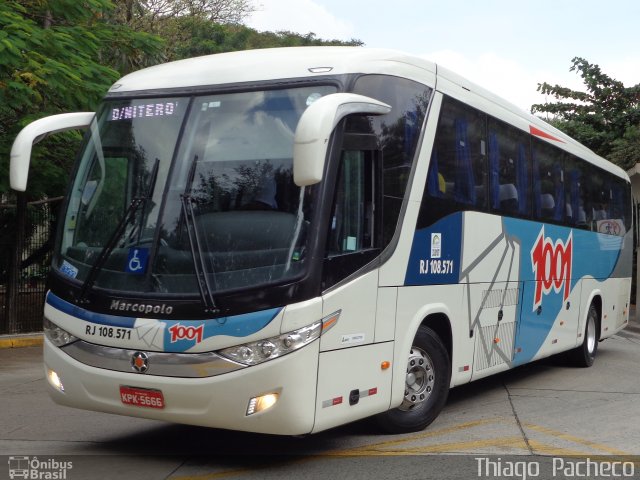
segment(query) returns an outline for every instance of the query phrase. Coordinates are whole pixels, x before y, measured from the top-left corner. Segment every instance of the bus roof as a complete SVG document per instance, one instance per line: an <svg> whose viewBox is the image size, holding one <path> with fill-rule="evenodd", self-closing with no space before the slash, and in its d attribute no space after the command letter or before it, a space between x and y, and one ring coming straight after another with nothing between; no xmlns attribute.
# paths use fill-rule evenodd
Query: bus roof
<svg viewBox="0 0 640 480"><path fill-rule="evenodd" d="M508 113L510 118L519 117L520 129L527 122L531 133L594 164L628 180L626 172L587 148L551 125L459 75L428 60L393 50L358 47L288 47L231 52L198 57L157 65L128 74L117 81L108 92L108 97L117 97L156 93L163 94L178 89L205 89L212 86L249 83L287 79L313 78L355 73L368 74L378 73L402 76L408 69L413 72L412 79L417 80L415 72L423 71L425 79L445 79L480 97L489 103Z"/></svg>
<svg viewBox="0 0 640 480"><path fill-rule="evenodd" d="M113 93L193 87L200 87L292 78L313 77L344 74L381 72L391 64L409 64L436 74L435 64L426 60L391 50L356 47L288 47L231 52L197 57L158 65L134 72L123 77L108 92Z"/></svg>

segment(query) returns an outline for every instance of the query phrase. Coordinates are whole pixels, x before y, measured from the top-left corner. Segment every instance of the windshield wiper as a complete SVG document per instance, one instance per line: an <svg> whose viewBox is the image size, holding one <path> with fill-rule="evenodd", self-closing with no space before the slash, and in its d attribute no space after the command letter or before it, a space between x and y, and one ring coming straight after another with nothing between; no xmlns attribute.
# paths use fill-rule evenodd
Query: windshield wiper
<svg viewBox="0 0 640 480"><path fill-rule="evenodd" d="M181 196L182 210L185 226L187 233L195 271L198 287L202 302L207 313L216 314L220 312L214 300L211 285L207 274L205 261L195 218L193 206L194 200L191 191L191 186L194 180L197 160L198 156L196 155L191 165L187 179L185 189Z"/></svg>
<svg viewBox="0 0 640 480"><path fill-rule="evenodd" d="M127 226L134 222L136 217L136 213L141 205L144 205L141 216L143 216L146 209L146 204L152 197L156 182L159 168L159 159L156 158L151 173L149 186L146 193L142 196L133 198L129 204L124 214L99 254L95 262L89 271L87 276L83 284L79 295L77 299L78 303L87 303L87 294L91 289L97 277Z"/></svg>

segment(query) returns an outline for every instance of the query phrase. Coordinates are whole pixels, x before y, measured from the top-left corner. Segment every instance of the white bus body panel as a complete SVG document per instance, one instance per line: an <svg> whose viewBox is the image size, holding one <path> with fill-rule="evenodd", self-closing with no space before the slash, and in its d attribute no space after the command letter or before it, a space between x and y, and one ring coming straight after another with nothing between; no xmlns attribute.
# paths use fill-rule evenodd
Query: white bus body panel
<svg viewBox="0 0 640 480"><path fill-rule="evenodd" d="M386 411L389 407L391 394L392 369L382 369L382 362L393 360L393 341L363 346L320 353L316 406L316 421L313 432L317 432ZM358 403L352 404L350 393L357 391Z"/></svg>
<svg viewBox="0 0 640 480"><path fill-rule="evenodd" d="M321 335L321 351L326 351L353 347L373 343L374 339L378 286L378 270L376 269L352 280L323 295L323 319L339 311L340 316L336 324Z"/></svg>
<svg viewBox="0 0 640 480"><path fill-rule="evenodd" d="M55 402L63 405L89 410L189 424L244 431L291 435L310 433L314 424L319 341L316 341L293 353L257 366L218 376L203 378L186 378L166 377L119 372L88 366L75 360L45 339L44 352L45 371L51 369L58 373L65 389L64 393L48 384L49 393ZM120 398L120 386L162 390L166 408L160 409L137 407L123 404ZM248 403L252 397L273 392L280 393L278 402L268 410L247 416Z"/></svg>

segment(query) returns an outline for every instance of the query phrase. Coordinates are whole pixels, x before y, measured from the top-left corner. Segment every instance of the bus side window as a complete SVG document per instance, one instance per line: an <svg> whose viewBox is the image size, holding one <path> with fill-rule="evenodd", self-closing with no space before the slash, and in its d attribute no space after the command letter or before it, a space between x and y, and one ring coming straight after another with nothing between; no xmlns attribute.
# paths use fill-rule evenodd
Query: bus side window
<svg viewBox="0 0 640 480"><path fill-rule="evenodd" d="M345 133L339 160L335 186L335 190L328 231L322 282L324 290L339 282L370 262L380 253L382 241L382 218L381 153L377 146L376 136L371 134L355 134Z"/></svg>
<svg viewBox="0 0 640 480"><path fill-rule="evenodd" d="M490 207L492 211L515 216L529 216L529 204L530 188L528 154L529 139L526 133L493 118L489 118L488 125L488 143Z"/></svg>
<svg viewBox="0 0 640 480"><path fill-rule="evenodd" d="M354 252L374 247L374 220L373 213L374 209L373 194L373 163L371 159L365 158L365 152L343 150L341 159L332 214L327 247L328 256Z"/></svg>
<svg viewBox="0 0 640 480"><path fill-rule="evenodd" d="M432 224L451 213L464 210L487 210L487 181L485 128L486 124L486 115L461 103L446 97L443 102L438 125L418 223L418 229Z"/></svg>
<svg viewBox="0 0 640 480"><path fill-rule="evenodd" d="M586 207L588 195L586 185L586 180L582 164L575 157L570 156L565 163L566 181L565 180L566 193L567 224L588 230L590 228L591 216Z"/></svg>
<svg viewBox="0 0 640 480"><path fill-rule="evenodd" d="M533 159L534 215L536 220L559 222L564 222L567 212L565 201L564 172L564 152L538 140L533 140Z"/></svg>
<svg viewBox="0 0 640 480"><path fill-rule="evenodd" d="M385 75L369 74L360 76L354 84L353 92L377 99L393 107L386 115L366 117L366 129L353 130L353 119L347 122L345 131L353 133L363 132L374 134L378 141L378 147L381 151L382 187L382 203L380 207L382 211L382 248L388 244L396 233L402 205L424 122L424 118L433 89L407 79Z"/></svg>
<svg viewBox="0 0 640 480"><path fill-rule="evenodd" d="M588 214L590 218L590 226L592 231L598 231L598 222L608 218L608 195L605 194L605 181L603 177L603 173L597 167L591 166L588 168L587 187L589 201L587 207Z"/></svg>

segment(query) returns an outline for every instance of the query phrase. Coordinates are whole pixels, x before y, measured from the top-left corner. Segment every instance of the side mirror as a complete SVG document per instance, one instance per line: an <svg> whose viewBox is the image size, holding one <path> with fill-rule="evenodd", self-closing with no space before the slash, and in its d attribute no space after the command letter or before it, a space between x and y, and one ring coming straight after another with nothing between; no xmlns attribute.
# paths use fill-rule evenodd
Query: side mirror
<svg viewBox="0 0 640 480"><path fill-rule="evenodd" d="M27 183L31 156L32 146L48 136L50 134L73 129L83 129L89 126L94 116L94 112L78 112L50 116L34 121L22 129L14 141L12 147L10 155L10 184L13 189L19 191L25 191Z"/></svg>
<svg viewBox="0 0 640 480"><path fill-rule="evenodd" d="M296 129L294 141L293 164L294 183L299 186L313 185L321 181L322 179L329 140L336 125L346 116L352 114L375 115L385 114L391 111L390 106L372 98L360 95L348 93L335 93L320 98L307 108L302 115Z"/></svg>

